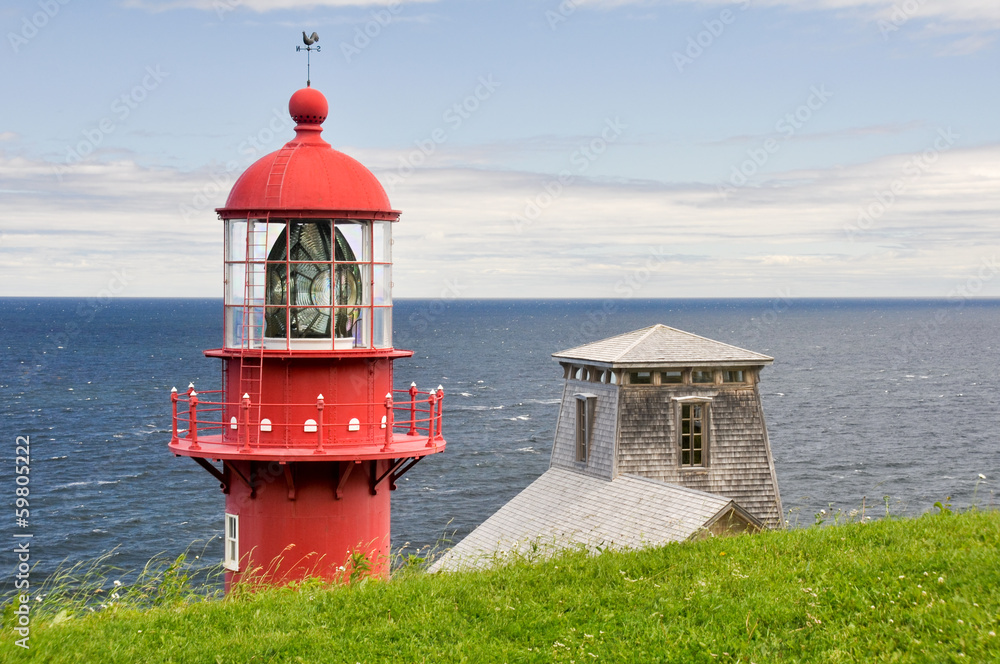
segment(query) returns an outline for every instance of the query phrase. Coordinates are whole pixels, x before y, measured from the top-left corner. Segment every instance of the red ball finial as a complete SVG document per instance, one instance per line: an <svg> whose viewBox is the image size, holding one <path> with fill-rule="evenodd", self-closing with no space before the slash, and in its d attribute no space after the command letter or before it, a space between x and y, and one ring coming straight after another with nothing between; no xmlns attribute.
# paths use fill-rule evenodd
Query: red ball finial
<svg viewBox="0 0 1000 664"><path fill-rule="evenodd" d="M289 112L292 117L299 125L306 124L313 124L318 125L324 122L328 113L328 102L324 95L316 89L309 87L296 91L289 100Z"/></svg>

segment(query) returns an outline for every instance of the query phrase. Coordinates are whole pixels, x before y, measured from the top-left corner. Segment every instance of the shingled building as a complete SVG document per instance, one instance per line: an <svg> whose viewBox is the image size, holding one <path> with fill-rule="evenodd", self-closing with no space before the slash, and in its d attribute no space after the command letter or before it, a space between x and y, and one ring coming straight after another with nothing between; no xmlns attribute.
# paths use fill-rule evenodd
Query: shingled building
<svg viewBox="0 0 1000 664"><path fill-rule="evenodd" d="M689 539L710 532L721 534L782 525L782 510L758 388L760 370L774 360L770 357L661 325L656 325L553 354L563 368L565 383L549 470L442 557L432 569L449 569L486 563L494 555L528 541L537 541L557 547L574 545L636 547Z"/></svg>

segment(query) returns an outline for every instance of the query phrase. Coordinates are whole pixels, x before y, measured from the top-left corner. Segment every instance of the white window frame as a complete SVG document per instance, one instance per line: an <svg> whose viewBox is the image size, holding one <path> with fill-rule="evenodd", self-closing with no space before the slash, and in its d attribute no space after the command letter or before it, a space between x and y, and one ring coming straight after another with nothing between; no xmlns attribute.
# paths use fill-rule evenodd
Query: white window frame
<svg viewBox="0 0 1000 664"><path fill-rule="evenodd" d="M239 516L227 513L225 515L224 545L225 543L223 567L228 570L233 571L239 571L240 554L239 543Z"/></svg>

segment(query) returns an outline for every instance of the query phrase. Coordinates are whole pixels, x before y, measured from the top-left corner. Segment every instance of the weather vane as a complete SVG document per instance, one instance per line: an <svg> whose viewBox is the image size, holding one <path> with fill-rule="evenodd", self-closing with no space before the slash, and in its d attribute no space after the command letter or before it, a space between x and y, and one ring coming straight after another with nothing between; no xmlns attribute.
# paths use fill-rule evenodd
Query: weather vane
<svg viewBox="0 0 1000 664"><path fill-rule="evenodd" d="M310 57L313 50L320 52L321 48L319 45L312 46L319 41L319 35L315 32L308 36L304 30L302 35L305 46L306 47L300 46L295 47L297 52L304 50L307 52L307 87L311 87L311 72Z"/></svg>

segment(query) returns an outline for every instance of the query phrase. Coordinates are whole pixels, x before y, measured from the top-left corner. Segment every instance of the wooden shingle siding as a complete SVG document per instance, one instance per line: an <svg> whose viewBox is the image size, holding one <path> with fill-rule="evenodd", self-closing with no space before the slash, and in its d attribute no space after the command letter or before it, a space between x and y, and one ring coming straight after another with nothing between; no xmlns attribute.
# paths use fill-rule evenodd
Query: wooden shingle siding
<svg viewBox="0 0 1000 664"><path fill-rule="evenodd" d="M550 463L550 467L564 468L607 479L611 479L615 474L615 440L618 404L617 386L571 379L565 385L555 434ZM574 395L579 393L597 394L594 426L587 463L576 461L575 406L576 399Z"/></svg>
<svg viewBox="0 0 1000 664"><path fill-rule="evenodd" d="M783 516L757 388L708 390L696 389L623 387L620 391L620 431L617 469L619 473L639 475L723 496L733 500L769 527L780 527ZM671 399L678 396L711 396L706 469L681 469L680 464L675 402Z"/></svg>

